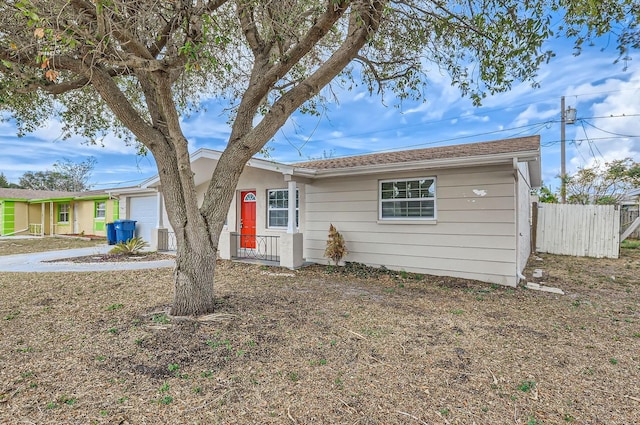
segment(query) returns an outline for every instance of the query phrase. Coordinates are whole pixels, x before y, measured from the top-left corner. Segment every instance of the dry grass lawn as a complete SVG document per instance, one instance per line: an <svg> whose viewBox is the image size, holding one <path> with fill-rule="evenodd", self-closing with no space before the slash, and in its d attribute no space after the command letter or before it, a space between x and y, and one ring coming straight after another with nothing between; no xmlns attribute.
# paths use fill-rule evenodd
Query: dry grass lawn
<svg viewBox="0 0 640 425"><path fill-rule="evenodd" d="M531 264L548 272L546 283L566 290L564 296L462 280L428 277L374 275L356 267L354 274L335 273L319 265L295 272L220 261L217 276L218 311L205 321L169 319L165 312L171 300L171 270L52 274L0 273L0 424L527 424L639 424L640 416L640 250L625 250L619 260L602 260L545 255Z"/></svg>
<svg viewBox="0 0 640 425"><path fill-rule="evenodd" d="M84 248L106 243L105 239L84 240L80 238L62 237L26 238L7 238L0 239L0 255L6 255L21 254L35 252L40 252L64 249L80 248Z"/></svg>

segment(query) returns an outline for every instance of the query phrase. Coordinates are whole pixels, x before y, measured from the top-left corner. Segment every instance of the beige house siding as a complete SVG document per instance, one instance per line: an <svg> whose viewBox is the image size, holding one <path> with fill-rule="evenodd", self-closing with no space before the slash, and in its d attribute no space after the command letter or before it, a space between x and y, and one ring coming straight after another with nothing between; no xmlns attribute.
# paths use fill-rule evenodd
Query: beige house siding
<svg viewBox="0 0 640 425"><path fill-rule="evenodd" d="M520 163L518 166L517 193L518 223L517 221L518 235L518 273L522 274L526 266L529 257L531 253L531 207L532 209L530 180L527 165Z"/></svg>
<svg viewBox="0 0 640 425"><path fill-rule="evenodd" d="M305 242L304 252L306 260L327 264L327 259L323 257L330 222L344 235L349 253L345 260L412 272L467 278L508 285L516 285L516 233L514 171L511 165L489 167L470 167L451 170L438 170L317 180L306 187ZM436 177L436 221L395 222L378 220L378 185L380 180L409 178Z"/></svg>

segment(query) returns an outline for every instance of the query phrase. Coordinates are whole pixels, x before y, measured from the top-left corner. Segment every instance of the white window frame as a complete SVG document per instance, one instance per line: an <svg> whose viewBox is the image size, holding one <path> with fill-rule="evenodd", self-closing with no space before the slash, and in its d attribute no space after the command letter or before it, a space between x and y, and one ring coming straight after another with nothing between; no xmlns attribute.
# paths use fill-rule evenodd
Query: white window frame
<svg viewBox="0 0 640 425"><path fill-rule="evenodd" d="M97 220L105 220L106 218L106 201L97 201L95 202L95 206L94 215L95 215L94 219ZM101 203L105 207L101 208L100 207ZM98 212L102 212L101 216Z"/></svg>
<svg viewBox="0 0 640 425"><path fill-rule="evenodd" d="M58 205L58 223L69 223L71 207L70 208L70 203L61 203L59 204ZM62 215L66 215L66 220L61 220ZM66 211L62 211L62 207L66 207Z"/></svg>
<svg viewBox="0 0 640 425"><path fill-rule="evenodd" d="M286 230L288 227L288 190L287 188L283 189L267 189L267 228L272 229L282 229ZM282 192L286 193L287 199L286 198L287 206L285 207L272 208L270 202L272 192ZM283 211L287 212L287 215L285 217L286 223L282 226L271 226L271 222L270 217L272 211ZM296 228L299 228L299 190L300 189L296 188Z"/></svg>
<svg viewBox="0 0 640 425"><path fill-rule="evenodd" d="M378 186L379 210L378 217L380 221L411 221L432 222L437 220L437 179L433 176L428 177L418 177L380 180ZM412 196L387 199L383 199L382 193L383 183L414 182L414 181L418 182L423 180L430 180L433 182L431 186L433 194L433 196L411 197ZM404 202L407 201L433 201L433 217L405 216L383 217L383 203Z"/></svg>

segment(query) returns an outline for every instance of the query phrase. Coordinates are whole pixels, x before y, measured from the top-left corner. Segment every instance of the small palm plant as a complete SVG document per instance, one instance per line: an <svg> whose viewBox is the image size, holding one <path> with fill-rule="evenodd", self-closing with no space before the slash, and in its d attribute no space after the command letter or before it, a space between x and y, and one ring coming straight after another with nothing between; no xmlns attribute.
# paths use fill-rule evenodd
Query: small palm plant
<svg viewBox="0 0 640 425"><path fill-rule="evenodd" d="M343 237L331 223L330 225L329 232L326 249L325 250L324 256L331 260L337 265L348 253L345 242Z"/></svg>
<svg viewBox="0 0 640 425"><path fill-rule="evenodd" d="M135 237L123 242L119 242L111 249L110 254L127 255L136 255L140 253L144 249L150 245L140 237Z"/></svg>

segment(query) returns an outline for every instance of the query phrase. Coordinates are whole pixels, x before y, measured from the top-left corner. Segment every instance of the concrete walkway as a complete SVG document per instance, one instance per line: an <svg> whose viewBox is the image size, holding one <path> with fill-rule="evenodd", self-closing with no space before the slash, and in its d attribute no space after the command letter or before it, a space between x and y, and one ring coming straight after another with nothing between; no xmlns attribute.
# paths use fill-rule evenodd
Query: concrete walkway
<svg viewBox="0 0 640 425"><path fill-rule="evenodd" d="M172 267L176 264L174 260L149 261L106 262L100 263L82 263L62 262L48 263L44 261L93 255L97 256L108 252L113 247L108 245L99 245L94 247L24 254L0 256L0 272L77 272L100 271L125 270L132 270L167 267Z"/></svg>

